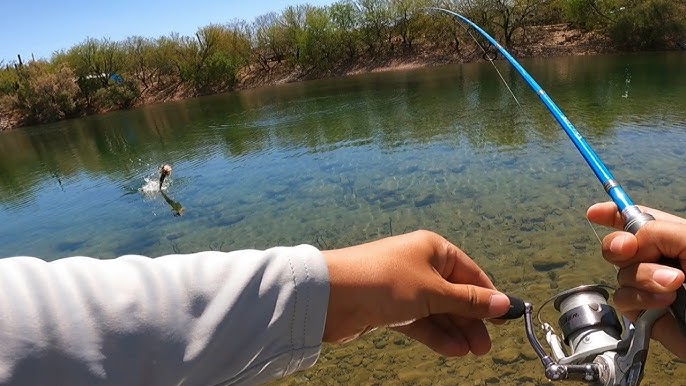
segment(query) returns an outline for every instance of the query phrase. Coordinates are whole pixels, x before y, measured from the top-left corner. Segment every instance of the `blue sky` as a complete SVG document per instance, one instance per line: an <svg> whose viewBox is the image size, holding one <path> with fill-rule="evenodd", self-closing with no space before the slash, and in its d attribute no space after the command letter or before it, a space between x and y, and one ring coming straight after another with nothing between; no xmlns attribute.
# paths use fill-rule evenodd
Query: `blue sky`
<svg viewBox="0 0 686 386"><path fill-rule="evenodd" d="M108 38L118 41L130 36L159 37L174 32L184 35L191 35L200 27L213 23L224 23L234 19L241 19L250 22L257 16L270 12L279 12L290 5L312 4L317 6L332 4L335 0L130 0L106 1L98 0L4 0L0 14L0 62L15 60L18 53L26 60L34 54L36 59L43 58L49 59L53 52L62 49L67 49L89 38Z"/></svg>

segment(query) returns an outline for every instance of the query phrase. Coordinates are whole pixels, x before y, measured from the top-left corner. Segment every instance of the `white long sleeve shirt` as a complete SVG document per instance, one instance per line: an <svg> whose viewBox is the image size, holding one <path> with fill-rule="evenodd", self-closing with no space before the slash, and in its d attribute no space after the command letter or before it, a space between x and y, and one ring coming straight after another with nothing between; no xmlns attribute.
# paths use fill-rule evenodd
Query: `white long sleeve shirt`
<svg viewBox="0 0 686 386"><path fill-rule="evenodd" d="M303 245L295 247L277 247L265 251L247 250L227 253L210 251L186 255L170 255L153 259L141 256L130 255L111 260L98 260L85 257L75 257L49 262L29 257L0 258L0 385L161 385L255 385L312 366L317 360L320 350L329 296L328 272L322 254L312 246Z"/></svg>

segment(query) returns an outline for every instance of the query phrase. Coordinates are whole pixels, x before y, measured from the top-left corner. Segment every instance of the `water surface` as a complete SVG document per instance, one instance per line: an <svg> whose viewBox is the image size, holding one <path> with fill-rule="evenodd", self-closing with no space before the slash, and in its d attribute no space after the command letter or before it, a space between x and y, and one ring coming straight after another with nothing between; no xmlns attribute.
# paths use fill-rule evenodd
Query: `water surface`
<svg viewBox="0 0 686 386"><path fill-rule="evenodd" d="M563 289L590 283L614 284L614 270L602 261L597 238L583 216L589 204L606 199L603 190L564 133L516 73L500 62L499 66L521 103L519 107L489 64L468 64L289 84L153 106L12 131L0 135L0 256L33 255L48 260L74 255L110 258L129 253L157 256L168 253L253 248L308 243L321 248L335 248L422 228L439 232L468 252L493 278L498 286L538 304ZM522 63L564 111L626 189L634 201L686 216L686 79L682 76L686 55L676 53L584 57L529 60ZM525 340L521 322L510 322L507 327L490 329L496 341L491 355L448 360L397 334L381 331L334 350L326 348L317 367L278 383L419 385L546 384L539 364ZM655 344L644 384L662 384L668 375L686 377L686 370ZM164 195L140 191L162 162L175 168ZM173 216L170 202L184 206L184 216ZM601 237L609 230L596 228Z"/></svg>

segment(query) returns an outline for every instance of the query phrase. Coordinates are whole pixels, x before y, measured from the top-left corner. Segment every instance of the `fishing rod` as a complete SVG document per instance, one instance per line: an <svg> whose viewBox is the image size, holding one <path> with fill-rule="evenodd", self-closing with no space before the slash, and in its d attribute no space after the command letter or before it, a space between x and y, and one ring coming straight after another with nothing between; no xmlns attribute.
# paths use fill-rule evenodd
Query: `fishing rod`
<svg viewBox="0 0 686 386"><path fill-rule="evenodd" d="M515 307L524 309L527 337L545 367L546 376L551 380L574 379L601 383L605 385L638 385L642 379L652 327L655 321L666 313L666 309L644 311L630 327L627 320L622 320L623 332L620 339L620 323L612 307L607 304L608 292L603 286L589 285L574 288L563 292L546 301L541 308L550 301L555 300L555 307L562 315L559 322L564 335L564 340L572 349L572 355L565 354L559 339L550 325L546 323L542 324L548 342L553 352L553 357L547 355L534 334L532 318L533 306L527 303ZM616 205L623 220L624 230L636 234L643 225L654 220L653 216L640 210L632 201L611 173L566 116L536 81L507 50L478 25L462 15L443 8L432 7L428 9L448 14L463 22L486 38L517 71L536 94L565 132L599 180L605 191ZM677 292L677 297L669 310L678 322L682 332L686 335L686 283ZM677 268L681 268L674 259L661 258L659 262Z"/></svg>

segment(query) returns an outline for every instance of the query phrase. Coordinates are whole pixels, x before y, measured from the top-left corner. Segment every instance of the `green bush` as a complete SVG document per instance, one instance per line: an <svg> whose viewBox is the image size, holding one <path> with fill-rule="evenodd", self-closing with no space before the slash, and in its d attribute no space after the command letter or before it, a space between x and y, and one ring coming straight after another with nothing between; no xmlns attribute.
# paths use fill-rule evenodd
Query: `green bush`
<svg viewBox="0 0 686 386"><path fill-rule="evenodd" d="M16 93L18 86L18 80L17 71L13 68L9 67L4 69L0 69L0 95L13 95Z"/></svg>
<svg viewBox="0 0 686 386"><path fill-rule="evenodd" d="M233 87L236 81L236 74L237 70L232 57L228 54L224 52L215 52L209 56L205 62L191 75L194 88L200 94L205 94L226 91Z"/></svg>
<svg viewBox="0 0 686 386"><path fill-rule="evenodd" d="M610 20L608 10L607 8L612 8L613 6L603 1L599 2L595 0L567 0L562 2L562 7L564 11L564 17L568 22L585 29L593 29L606 23Z"/></svg>
<svg viewBox="0 0 686 386"><path fill-rule="evenodd" d="M98 89L95 93L94 99L96 107L100 110L106 110L123 109L133 107L140 94L139 90L135 82L130 81L126 81L119 84L114 84L114 82L110 82L111 84L106 87Z"/></svg>
<svg viewBox="0 0 686 386"><path fill-rule="evenodd" d="M73 116L77 111L76 99L79 92L79 86L75 83L73 71L65 65L61 65L53 69L47 62L33 61L18 70L18 88L13 100L14 106L26 123L45 123L63 119Z"/></svg>
<svg viewBox="0 0 686 386"><path fill-rule="evenodd" d="M608 27L608 35L620 46L632 49L659 49L667 47L670 41L683 35L686 30L686 23L683 19L684 12L679 7L678 3L671 0L649 0L647 1L635 1L616 10L612 21Z"/></svg>

